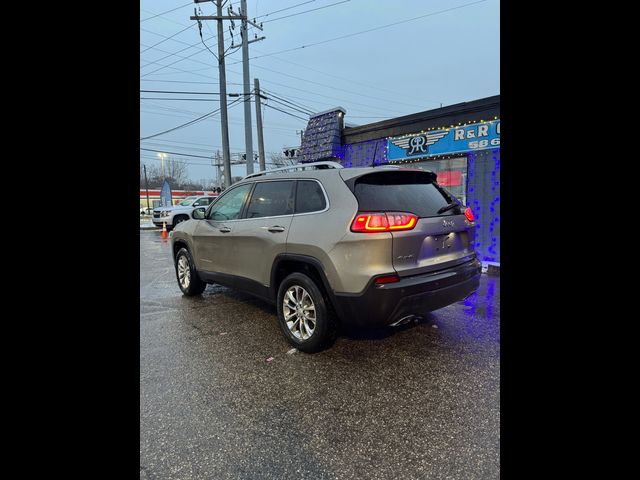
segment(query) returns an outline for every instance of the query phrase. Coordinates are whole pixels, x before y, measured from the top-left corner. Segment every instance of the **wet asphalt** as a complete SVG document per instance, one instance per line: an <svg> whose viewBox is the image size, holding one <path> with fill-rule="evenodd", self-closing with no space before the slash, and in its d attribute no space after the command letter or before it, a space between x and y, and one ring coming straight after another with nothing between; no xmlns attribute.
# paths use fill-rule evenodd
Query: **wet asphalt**
<svg viewBox="0 0 640 480"><path fill-rule="evenodd" d="M140 231L140 479L499 479L500 365L500 277L482 275L480 290L464 301L428 314L422 321L393 329L362 332L342 332L331 349L311 355L292 350L279 330L274 307L256 298L219 286L209 285L201 297L184 298L177 285L168 242L161 239L159 231Z"/></svg>

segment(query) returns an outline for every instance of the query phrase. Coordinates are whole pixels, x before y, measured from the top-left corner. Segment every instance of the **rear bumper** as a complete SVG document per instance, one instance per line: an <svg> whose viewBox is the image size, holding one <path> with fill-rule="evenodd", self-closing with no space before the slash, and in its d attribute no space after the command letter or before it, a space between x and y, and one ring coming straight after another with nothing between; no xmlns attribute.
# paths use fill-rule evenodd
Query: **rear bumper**
<svg viewBox="0 0 640 480"><path fill-rule="evenodd" d="M344 323L360 327L379 327L389 325L411 314L420 315L446 306L464 299L478 288L481 271L481 262L475 259L463 264L436 272L403 278L400 282L376 286L372 281L362 294L334 294L336 312Z"/></svg>

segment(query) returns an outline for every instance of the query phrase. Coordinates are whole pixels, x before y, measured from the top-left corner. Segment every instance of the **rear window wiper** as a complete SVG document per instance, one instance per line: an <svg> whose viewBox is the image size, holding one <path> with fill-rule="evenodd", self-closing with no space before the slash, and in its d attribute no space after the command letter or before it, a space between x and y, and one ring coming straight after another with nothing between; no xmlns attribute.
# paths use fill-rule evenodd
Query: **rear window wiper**
<svg viewBox="0 0 640 480"><path fill-rule="evenodd" d="M456 202L453 202L441 208L437 211L437 214L441 214L447 211L457 207L460 207L460 204Z"/></svg>

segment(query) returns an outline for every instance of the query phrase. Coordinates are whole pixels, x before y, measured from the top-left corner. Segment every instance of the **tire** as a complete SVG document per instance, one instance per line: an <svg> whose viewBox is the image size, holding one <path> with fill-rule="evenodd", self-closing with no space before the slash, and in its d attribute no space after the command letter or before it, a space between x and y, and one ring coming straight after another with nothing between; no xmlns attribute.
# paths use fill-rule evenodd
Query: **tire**
<svg viewBox="0 0 640 480"><path fill-rule="evenodd" d="M181 290L185 296L193 296L200 295L205 289L207 284L200 279L196 270L195 265L189 251L185 248L181 248L176 255L175 267L176 271L176 279ZM180 277L184 272L184 277Z"/></svg>
<svg viewBox="0 0 640 480"><path fill-rule="evenodd" d="M189 217L182 215L178 215L180 216L176 216L173 220L172 228L174 228L180 223L189 219Z"/></svg>
<svg viewBox="0 0 640 480"><path fill-rule="evenodd" d="M337 330L335 318L320 289L311 278L304 274L296 272L286 277L279 286L277 298L277 306L278 320L281 328L288 342L303 352L312 353L322 350L331 344L335 338ZM315 315L312 320L312 310ZM293 295L293 301L289 295Z"/></svg>

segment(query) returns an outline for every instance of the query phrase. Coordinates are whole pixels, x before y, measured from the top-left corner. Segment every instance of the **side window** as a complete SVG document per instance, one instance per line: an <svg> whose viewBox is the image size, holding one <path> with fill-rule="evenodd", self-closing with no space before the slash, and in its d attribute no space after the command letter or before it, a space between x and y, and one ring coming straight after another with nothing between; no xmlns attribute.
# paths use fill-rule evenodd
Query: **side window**
<svg viewBox="0 0 640 480"><path fill-rule="evenodd" d="M200 206L206 206L210 204L210 199L208 198L200 198L196 203Z"/></svg>
<svg viewBox="0 0 640 480"><path fill-rule="evenodd" d="M251 184L246 184L241 186L231 189L218 199L208 212L207 219L220 221L238 219L240 216L242 208L251 188Z"/></svg>
<svg viewBox="0 0 640 480"><path fill-rule="evenodd" d="M296 200L296 206L295 213L304 213L324 210L326 207L326 201L322 189L318 183L314 181L298 181Z"/></svg>
<svg viewBox="0 0 640 480"><path fill-rule="evenodd" d="M246 218L256 218L283 215L293 214L293 193L294 181L271 181L265 182L257 183L251 198L247 211Z"/></svg>

